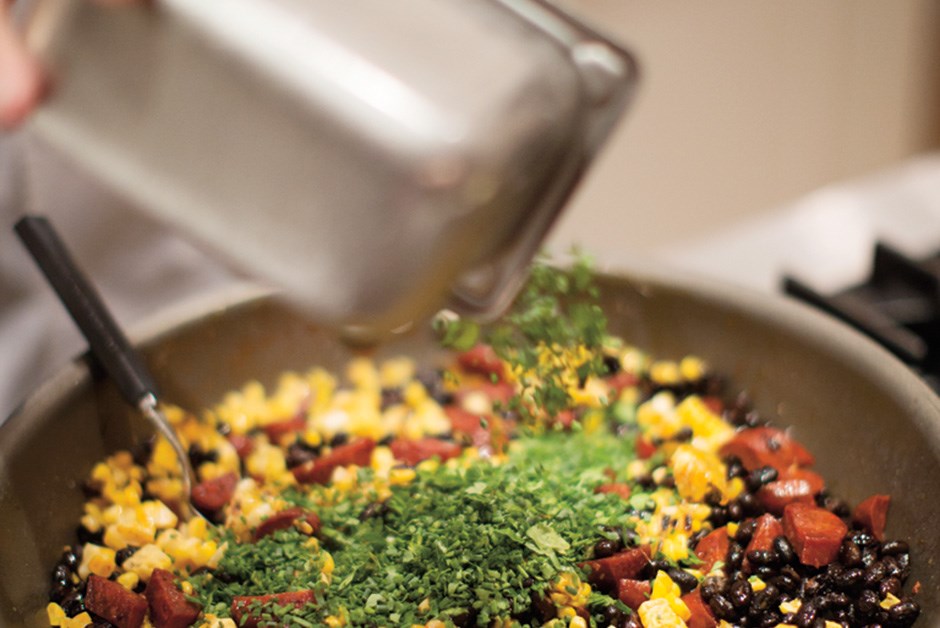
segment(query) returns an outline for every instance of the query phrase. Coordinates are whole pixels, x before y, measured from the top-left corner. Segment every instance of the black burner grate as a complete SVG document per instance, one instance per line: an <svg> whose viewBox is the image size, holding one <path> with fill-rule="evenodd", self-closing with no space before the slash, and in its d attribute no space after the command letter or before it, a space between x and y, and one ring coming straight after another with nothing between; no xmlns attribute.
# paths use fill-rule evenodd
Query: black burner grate
<svg viewBox="0 0 940 628"><path fill-rule="evenodd" d="M785 292L842 320L874 339L921 374L935 390L940 391L940 254L921 260L914 260L884 243L877 243L871 274L865 282L831 295L823 295L796 278L785 276L782 286Z"/></svg>

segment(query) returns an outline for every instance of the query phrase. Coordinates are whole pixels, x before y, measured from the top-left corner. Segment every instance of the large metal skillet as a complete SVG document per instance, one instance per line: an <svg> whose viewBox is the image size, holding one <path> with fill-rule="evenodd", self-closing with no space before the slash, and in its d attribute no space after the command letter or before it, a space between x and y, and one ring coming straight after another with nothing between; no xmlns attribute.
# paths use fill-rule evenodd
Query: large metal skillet
<svg viewBox="0 0 940 628"><path fill-rule="evenodd" d="M921 583L922 626L940 625L940 400L923 383L886 352L854 332L795 303L686 279L639 272L627 277L602 277L604 299L613 331L658 355L675 357L695 352L730 377L731 390L748 389L762 414L792 427L795 436L811 449L832 491L854 503L875 492L893 495L887 534L912 542L913 580ZM0 427L0 626L43 625L49 572L64 545L71 542L83 499L80 483L96 460L145 433L147 428L121 401L113 388L78 359L42 387ZM226 392L255 377L270 385L283 370L342 366L351 352L334 338L263 294L245 291L218 295L165 313L131 336L138 340L167 400L195 411L214 403ZM418 330L381 349L383 354L406 352L424 360L435 359L429 336Z"/></svg>

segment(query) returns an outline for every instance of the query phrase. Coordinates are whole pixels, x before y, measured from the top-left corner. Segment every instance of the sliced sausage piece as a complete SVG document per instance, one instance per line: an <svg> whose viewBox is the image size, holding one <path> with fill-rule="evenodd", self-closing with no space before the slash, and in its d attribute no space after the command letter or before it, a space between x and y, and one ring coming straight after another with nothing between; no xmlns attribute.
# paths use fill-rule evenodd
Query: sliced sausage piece
<svg viewBox="0 0 940 628"><path fill-rule="evenodd" d="M635 441L635 451L638 458L642 460L648 459L656 453L657 447L654 443L645 436L641 434L637 434Z"/></svg>
<svg viewBox="0 0 940 628"><path fill-rule="evenodd" d="M749 543L746 548L745 553L757 550L760 551L766 551L772 549L773 545L773 541L776 537L784 534L784 530L779 520L770 514L764 514L756 520L757 525Z"/></svg>
<svg viewBox="0 0 940 628"><path fill-rule="evenodd" d="M698 542L693 553L703 562L699 567L703 573L709 573L716 562L725 560L730 547L730 541L726 527L723 526L712 531Z"/></svg>
<svg viewBox="0 0 940 628"><path fill-rule="evenodd" d="M489 377L494 376L501 380L505 377L505 364L498 356L495 351L490 345L480 344L458 355L457 360L460 367L465 371L469 373L475 373Z"/></svg>
<svg viewBox="0 0 940 628"><path fill-rule="evenodd" d="M176 586L174 577L171 572L161 569L155 569L145 591L146 598L150 612L150 620L155 628L186 628L192 625L198 617L202 609L199 605L188 600L181 590Z"/></svg>
<svg viewBox="0 0 940 628"><path fill-rule="evenodd" d="M489 448L499 451L504 448L515 428L515 422L488 414L484 415L470 412L456 405L448 405L443 408L450 421L453 432L458 435L470 441L473 446L481 448Z"/></svg>
<svg viewBox="0 0 940 628"><path fill-rule="evenodd" d="M360 438L348 444L335 447L330 453L297 466L291 470L297 481L303 484L327 484L336 468L353 464L363 467L370 465L372 453L375 447L375 443L372 439Z"/></svg>
<svg viewBox="0 0 940 628"><path fill-rule="evenodd" d="M599 586L609 591L614 591L619 581L623 579L634 579L650 561L651 552L648 546L630 549L608 557L587 561L579 566L590 568L588 578L591 583Z"/></svg>
<svg viewBox="0 0 940 628"><path fill-rule="evenodd" d="M639 383L639 379L635 374L625 371L621 371L603 379L607 384L616 394L611 397L616 398L623 389L635 386Z"/></svg>
<svg viewBox="0 0 940 628"><path fill-rule="evenodd" d="M628 484L620 482L615 482L611 483L607 483L597 486L594 490L595 493L608 494L615 494L625 500L629 499L632 491Z"/></svg>
<svg viewBox="0 0 940 628"><path fill-rule="evenodd" d="M191 494L191 499L194 505L201 511L205 513L213 513L222 509L233 497L239 479L236 473L228 473L211 480L206 480L193 487Z"/></svg>
<svg viewBox="0 0 940 628"><path fill-rule="evenodd" d="M442 462L459 456L462 451L462 447L456 443L428 437L417 440L401 439L393 440L389 446L395 458L403 463L414 466L423 461L436 457Z"/></svg>
<svg viewBox="0 0 940 628"><path fill-rule="evenodd" d="M766 426L740 430L735 436L721 447L720 452L722 456L734 455L740 459L744 467L750 471L766 466L773 466L780 474L792 466L811 466L815 460L808 450L782 430Z"/></svg>
<svg viewBox="0 0 940 628"><path fill-rule="evenodd" d="M91 612L105 619L119 628L139 628L143 623L148 607L147 601L143 596L133 593L116 582L93 574L88 577L85 599L85 607Z"/></svg>
<svg viewBox="0 0 940 628"><path fill-rule="evenodd" d="M784 507L783 524L784 533L802 563L817 567L829 564L837 558L841 544L848 530L847 526L839 517L824 509L813 505L794 503Z"/></svg>
<svg viewBox="0 0 940 628"><path fill-rule="evenodd" d="M696 589L680 598L686 605L690 612L690 616L686 623L689 628L716 628L718 623L709 607L704 601L701 596L700 589Z"/></svg>
<svg viewBox="0 0 940 628"><path fill-rule="evenodd" d="M649 581L624 578L617 581L617 598L624 604L636 612L641 604L649 599L651 591L651 585Z"/></svg>
<svg viewBox="0 0 940 628"><path fill-rule="evenodd" d="M300 415L291 419L270 423L262 427L270 442L274 444L281 444L281 440L286 436L293 435L306 430L306 420L304 416Z"/></svg>
<svg viewBox="0 0 940 628"><path fill-rule="evenodd" d="M253 614L256 608L263 611L272 606L284 607L291 606L299 608L317 601L313 590L304 590L302 591L253 596L235 596L230 608L231 614L237 625L243 628L257 628L262 621L261 613Z"/></svg>
<svg viewBox="0 0 940 628"><path fill-rule="evenodd" d="M254 451L254 444L250 436L239 434L229 434L227 439L231 445L235 448L236 452L240 459L245 459Z"/></svg>
<svg viewBox="0 0 940 628"><path fill-rule="evenodd" d="M319 517L314 513L309 512L298 506L294 506L274 514L269 517L258 526L253 535L253 540L256 541L277 531L287 529L294 525L299 519L305 521L311 526L312 530L311 534L315 535L319 532L321 525Z"/></svg>
<svg viewBox="0 0 940 628"><path fill-rule="evenodd" d="M868 529L878 541L883 541L886 524L887 514L890 503L890 496L883 494L875 494L866 499L857 506L852 517L853 521Z"/></svg>
<svg viewBox="0 0 940 628"><path fill-rule="evenodd" d="M787 504L798 502L810 504L815 503L814 496L824 489L825 485L824 479L818 474L808 469L792 468L780 473L777 480L767 483L758 490L757 495L759 502L770 512L779 516Z"/></svg>

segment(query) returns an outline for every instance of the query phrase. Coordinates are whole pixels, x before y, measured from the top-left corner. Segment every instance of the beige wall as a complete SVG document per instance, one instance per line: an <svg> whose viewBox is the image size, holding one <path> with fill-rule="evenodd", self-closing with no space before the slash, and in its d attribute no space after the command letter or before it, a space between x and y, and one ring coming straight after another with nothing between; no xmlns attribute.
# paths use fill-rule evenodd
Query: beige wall
<svg viewBox="0 0 940 628"><path fill-rule="evenodd" d="M626 248L637 253L686 238L777 207L823 184L869 172L936 146L940 137L940 3L932 0L712 0L705 2L670 0L567 0L565 4L623 42L639 58L644 76L638 99L554 232L550 244L557 249L577 241L605 259Z"/></svg>

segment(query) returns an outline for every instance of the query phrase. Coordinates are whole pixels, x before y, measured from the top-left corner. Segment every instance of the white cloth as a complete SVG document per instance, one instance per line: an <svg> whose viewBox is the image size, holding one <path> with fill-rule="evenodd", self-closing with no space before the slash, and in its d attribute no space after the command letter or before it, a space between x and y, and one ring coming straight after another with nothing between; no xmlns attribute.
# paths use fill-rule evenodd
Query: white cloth
<svg viewBox="0 0 940 628"><path fill-rule="evenodd" d="M24 132L17 136L0 137L0 348L0 423L36 387L70 359L85 350L86 343L13 231L14 222L25 213L46 214L122 326L127 326L169 304L232 282L236 277L221 264L130 207L128 203L94 181L73 164Z"/></svg>

